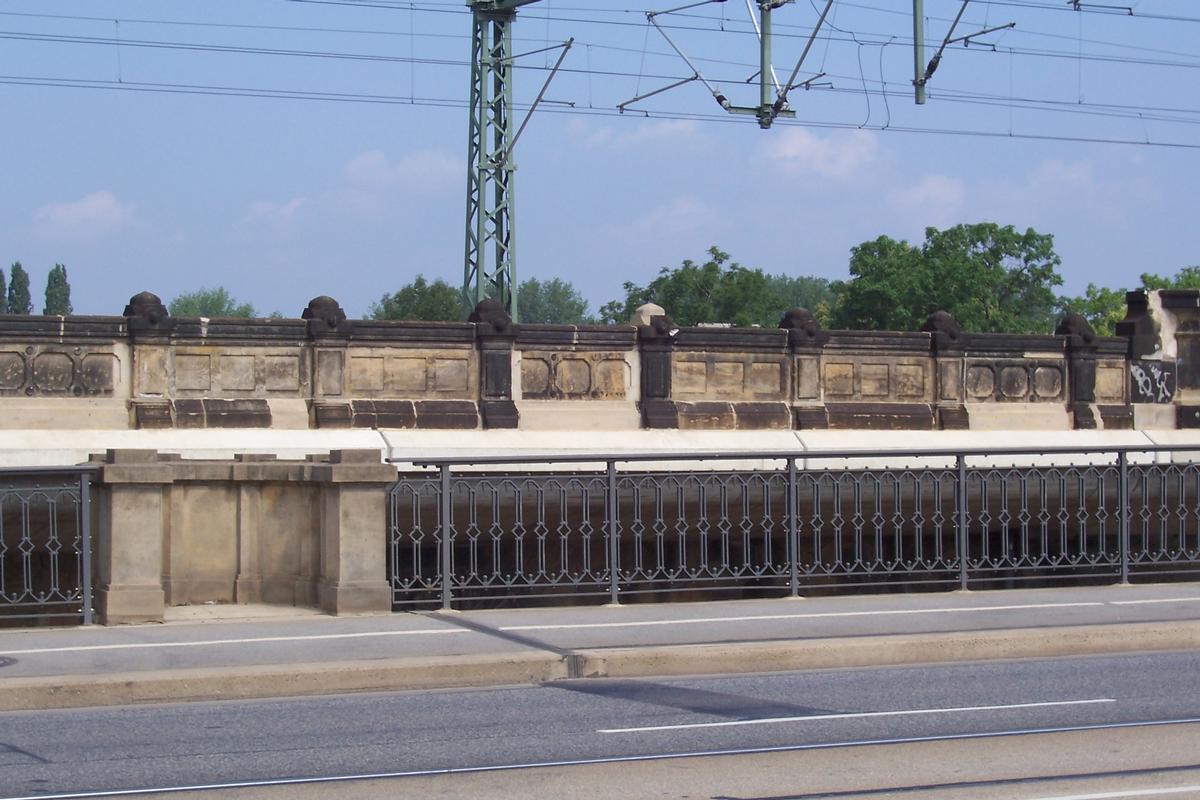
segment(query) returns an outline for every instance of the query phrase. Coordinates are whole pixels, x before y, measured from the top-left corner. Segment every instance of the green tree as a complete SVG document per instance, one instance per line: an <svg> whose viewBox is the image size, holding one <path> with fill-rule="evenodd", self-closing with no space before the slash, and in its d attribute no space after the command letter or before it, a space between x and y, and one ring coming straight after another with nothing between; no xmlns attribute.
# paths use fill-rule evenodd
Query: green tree
<svg viewBox="0 0 1200 800"><path fill-rule="evenodd" d="M0 314L3 314L7 313L8 304L7 303L7 291L4 271L0 268Z"/></svg>
<svg viewBox="0 0 1200 800"><path fill-rule="evenodd" d="M775 297L780 308L776 321L790 308L806 308L814 314L822 325L828 325L836 299L829 280L821 277L803 276L790 276L782 274L768 275L768 291Z"/></svg>
<svg viewBox="0 0 1200 800"><path fill-rule="evenodd" d="M724 323L742 326L775 327L784 313L794 304L794 295L777 293L790 278L766 275L759 269L748 268L729 260L730 256L716 247L708 249L709 260L701 265L687 259L677 268L663 268L655 279L645 287L629 282L624 283L625 299L608 302L601 310L601 321L613 323L626 323L640 305L649 302L659 304L676 323L687 326L703 323Z"/></svg>
<svg viewBox="0 0 1200 800"><path fill-rule="evenodd" d="M247 303L239 304L225 287L205 288L180 294L169 302L168 309L172 316L191 317L255 317L255 310L252 304Z"/></svg>
<svg viewBox="0 0 1200 800"><path fill-rule="evenodd" d="M1200 288L1200 266L1191 266L1180 269L1171 279L1151 273L1143 273L1140 277L1142 287L1147 290L1162 289L1175 289Z"/></svg>
<svg viewBox="0 0 1200 800"><path fill-rule="evenodd" d="M832 322L835 327L881 330L916 330L934 310L945 310L952 314L967 331L1045 333L1054 328L1059 301L1052 289L1063 282L1056 269L1062 262L1053 247L1053 237L1028 229L1022 234L1012 227L979 222L945 229L927 228L924 243L919 247L884 236L851 249L850 280L831 285L837 296Z"/></svg>
<svg viewBox="0 0 1200 800"><path fill-rule="evenodd" d="M517 291L519 319L523 323L554 324L585 324L591 321L587 315L587 303L571 283L555 278L542 282L535 278L530 278L520 283Z"/></svg>
<svg viewBox="0 0 1200 800"><path fill-rule="evenodd" d="M422 275L418 275L413 281L391 294L384 294L381 299L370 308L369 314L372 319L381 320L462 321L465 315L459 290L451 286L440 278L429 284Z"/></svg>
<svg viewBox="0 0 1200 800"><path fill-rule="evenodd" d="M1124 291L1101 287L1088 283L1084 296L1072 297L1060 297L1060 306L1063 313L1078 313L1084 316L1097 334L1106 336L1113 335L1116 323L1124 318L1126 308Z"/></svg>
<svg viewBox="0 0 1200 800"><path fill-rule="evenodd" d="M32 302L29 287L29 278L19 261L12 264L7 296L7 312L11 314L32 315Z"/></svg>
<svg viewBox="0 0 1200 800"><path fill-rule="evenodd" d="M64 265L56 264L51 270L48 276L45 292L45 303L43 314L50 315L67 316L73 312L70 296L70 286L67 279L67 273Z"/></svg>

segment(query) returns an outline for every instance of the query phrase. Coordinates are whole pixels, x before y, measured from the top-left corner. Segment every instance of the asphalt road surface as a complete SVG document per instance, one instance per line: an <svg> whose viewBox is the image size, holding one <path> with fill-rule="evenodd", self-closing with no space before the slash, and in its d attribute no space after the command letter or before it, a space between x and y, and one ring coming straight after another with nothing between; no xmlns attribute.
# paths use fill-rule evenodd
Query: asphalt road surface
<svg viewBox="0 0 1200 800"><path fill-rule="evenodd" d="M761 674L661 680L576 680L539 687L349 695L266 701L180 704L0 714L0 798L78 796L203 787L227 797L402 797L471 796L642 797L1037 798L1200 797L1200 652Z"/></svg>

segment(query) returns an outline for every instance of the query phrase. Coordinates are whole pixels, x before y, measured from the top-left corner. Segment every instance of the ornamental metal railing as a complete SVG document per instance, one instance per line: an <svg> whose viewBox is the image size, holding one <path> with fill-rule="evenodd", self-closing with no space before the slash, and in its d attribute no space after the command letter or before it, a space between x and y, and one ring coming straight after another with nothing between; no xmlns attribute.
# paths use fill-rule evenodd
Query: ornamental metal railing
<svg viewBox="0 0 1200 800"><path fill-rule="evenodd" d="M1039 449L696 453L454 458L409 462L422 471L403 474L390 491L389 563L394 605L400 608L478 600L511 602L539 598L594 597L614 601L654 593L670 600L813 593L860 589L995 588L1039 582L1123 582L1200 575L1200 468L1181 447L1087 447Z"/></svg>
<svg viewBox="0 0 1200 800"><path fill-rule="evenodd" d="M0 625L92 623L92 566L90 489L95 470L76 468L0 469Z"/></svg>

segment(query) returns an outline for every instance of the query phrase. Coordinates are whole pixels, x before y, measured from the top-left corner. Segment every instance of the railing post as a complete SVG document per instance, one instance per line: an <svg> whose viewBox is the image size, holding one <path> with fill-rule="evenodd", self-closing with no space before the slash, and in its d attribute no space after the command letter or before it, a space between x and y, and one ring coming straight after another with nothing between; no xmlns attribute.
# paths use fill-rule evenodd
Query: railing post
<svg viewBox="0 0 1200 800"><path fill-rule="evenodd" d="M441 550L440 567L442 587L442 610L451 610L452 594L452 546L451 538L453 530L451 516L451 496L450 467L447 463L439 466L440 474L440 522Z"/></svg>
<svg viewBox="0 0 1200 800"><path fill-rule="evenodd" d="M956 509L958 524L958 553L960 565L960 589L965 592L968 587L969 528L967 519L968 507L966 472L966 457L960 454L956 456L957 476Z"/></svg>
<svg viewBox="0 0 1200 800"><path fill-rule="evenodd" d="M608 556L610 579L609 583L610 601L613 605L619 605L619 563L618 520L618 502L615 461L609 460L606 464L607 481L606 498L606 515L605 522L608 534Z"/></svg>
<svg viewBox="0 0 1200 800"><path fill-rule="evenodd" d="M92 579L91 516L90 507L90 491L91 477L89 472L81 472L79 478L80 503L81 569L81 587L82 617L84 626L93 624Z"/></svg>
<svg viewBox="0 0 1200 800"><path fill-rule="evenodd" d="M789 574L790 586L790 596L794 598L799 596L799 545L797 511L797 471L795 458L788 458L788 479L786 495L787 509Z"/></svg>
<svg viewBox="0 0 1200 800"><path fill-rule="evenodd" d="M1130 505L1128 471L1128 453L1123 450L1118 452L1119 475L1118 482L1119 510L1119 552L1121 564L1121 584L1129 584L1129 563L1130 559L1129 546L1129 509Z"/></svg>

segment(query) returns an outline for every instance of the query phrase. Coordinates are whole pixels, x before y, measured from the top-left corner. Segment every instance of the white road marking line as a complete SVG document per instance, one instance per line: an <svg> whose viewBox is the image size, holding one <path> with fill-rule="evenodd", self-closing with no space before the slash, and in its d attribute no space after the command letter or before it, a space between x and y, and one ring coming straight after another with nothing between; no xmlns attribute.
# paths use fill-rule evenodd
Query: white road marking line
<svg viewBox="0 0 1200 800"><path fill-rule="evenodd" d="M631 733L731 727L829 720L908 716L1037 708L1103 704L1115 703L1115 698L1097 698L1077 701L1058 701L964 707L921 709L911 709L895 711L854 712L848 713L782 717L700 723L693 723L609 729L597 729L597 733L606 734Z"/></svg>
<svg viewBox="0 0 1200 800"><path fill-rule="evenodd" d="M1049 796L1037 798L1029 798L1029 800L1111 800L1117 798L1131 798L1169 795L1191 793L1200 793L1200 785L1136 789L1084 794Z"/></svg>
<svg viewBox="0 0 1200 800"><path fill-rule="evenodd" d="M968 612L1010 611L1021 610L1088 607L1105 606L1105 602L1089 602L965 607L955 608L876 610L798 614L757 615L733 617L717 617L671 620L653 620L597 623L529 625L501 626L499 630L508 632L529 631L634 627L705 624L796 619L844 618L848 617L938 614Z"/></svg>
<svg viewBox="0 0 1200 800"><path fill-rule="evenodd" d="M674 760L692 758L814 751L852 747L862 747L987 739L1031 735L1081 732L1200 723L1200 718L1181 719L1025 729L944 735L862 740L659 754L649 754L583 759L371 773L302 778L275 779L207 784L4 797L0 800L85 800L136 795L174 793L299 785L315 785L370 780L380 780L526 770L533 769Z"/></svg>
<svg viewBox="0 0 1200 800"><path fill-rule="evenodd" d="M133 649L145 649L262 643L325 640L420 635L458 634L473 632L462 628L430 629L311 635L303 636L286 636L174 642L128 643L61 647L2 651L0 655L8 656L70 652Z"/></svg>
<svg viewBox="0 0 1200 800"><path fill-rule="evenodd" d="M1181 597L1177 598L1149 599L1118 601L1110 601L1110 604L1119 606L1124 605L1137 605L1154 604L1177 603L1200 602L1200 597Z"/></svg>

